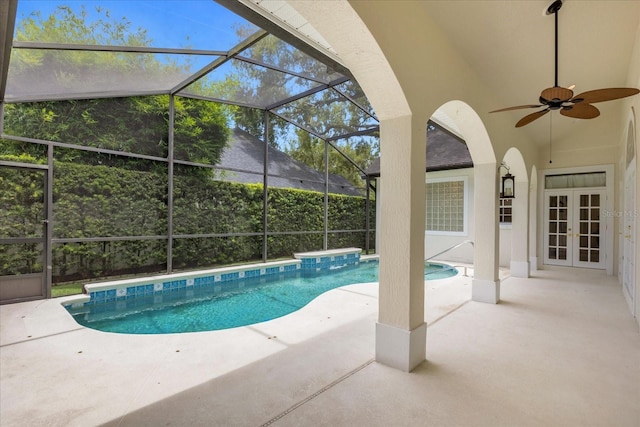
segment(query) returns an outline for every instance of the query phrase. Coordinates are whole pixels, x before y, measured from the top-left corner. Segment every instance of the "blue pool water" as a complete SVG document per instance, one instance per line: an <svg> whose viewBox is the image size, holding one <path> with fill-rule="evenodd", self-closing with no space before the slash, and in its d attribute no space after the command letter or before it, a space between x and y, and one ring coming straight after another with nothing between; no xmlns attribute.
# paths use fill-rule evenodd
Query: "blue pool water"
<svg viewBox="0 0 640 427"><path fill-rule="evenodd" d="M275 319L300 309L322 293L341 286L378 281L378 264L377 259L333 270L313 273L299 271L259 278L247 279L224 286L224 290L217 286L209 286L173 292L160 296L152 295L131 300L86 305L82 307L66 307L77 322L84 326L106 332L137 334L162 334L218 330L248 325ZM439 279L457 275L457 269L445 265L429 263L425 264L425 279Z"/></svg>

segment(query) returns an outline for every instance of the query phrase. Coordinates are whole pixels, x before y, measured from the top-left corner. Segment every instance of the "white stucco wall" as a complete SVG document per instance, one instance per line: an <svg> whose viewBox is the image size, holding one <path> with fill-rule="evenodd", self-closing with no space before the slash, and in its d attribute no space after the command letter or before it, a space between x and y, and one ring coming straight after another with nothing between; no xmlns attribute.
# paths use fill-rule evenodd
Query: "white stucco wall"
<svg viewBox="0 0 640 427"><path fill-rule="evenodd" d="M473 194L474 190L474 174L472 168L432 172L426 173L426 182L433 179L452 178L459 178L464 177L467 181L467 194L465 194L465 202L467 206L466 234L445 234L425 231L425 258L427 259L443 251L467 240L473 241L474 231L474 224L473 220L474 204ZM436 257L439 260L444 260L454 262L469 263L473 263L473 246L466 244Z"/></svg>
<svg viewBox="0 0 640 427"><path fill-rule="evenodd" d="M444 235L425 231L424 248L426 259L430 257L467 240L474 241L474 202L473 198L474 184L474 174L472 168L432 172L427 173L425 180L434 179L466 177L467 181L467 188L468 192L466 200L468 212L467 225L467 232L462 235ZM470 244L465 244L437 257L435 259L455 263L473 264L473 248ZM503 267L508 267L511 259L511 225L500 225L500 237L499 264ZM377 178L376 211L376 230L379 230L380 203L384 200L384 196L380 191L380 178ZM379 248L379 235L376 231L376 247Z"/></svg>

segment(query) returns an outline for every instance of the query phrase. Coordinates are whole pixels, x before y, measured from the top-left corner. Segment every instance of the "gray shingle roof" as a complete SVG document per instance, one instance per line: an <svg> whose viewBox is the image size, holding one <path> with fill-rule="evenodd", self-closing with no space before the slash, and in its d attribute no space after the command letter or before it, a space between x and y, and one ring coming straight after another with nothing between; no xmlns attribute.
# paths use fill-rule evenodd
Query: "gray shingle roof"
<svg viewBox="0 0 640 427"><path fill-rule="evenodd" d="M221 160L217 166L225 170L224 179L230 181L242 183L263 183L263 157L264 143L259 139L241 129L235 128L232 133L227 147L222 154ZM272 187L293 188L323 192L325 187L324 180L324 173L316 170L299 161L294 159L285 153L269 146L268 151L268 185ZM329 193L357 196L362 196L363 192L342 176L334 174L329 174Z"/></svg>
<svg viewBox="0 0 640 427"><path fill-rule="evenodd" d="M428 172L434 171L467 168L473 167L473 163L465 141L441 127L441 126L429 120L427 130L427 138L426 159L427 163L426 170ZM376 177L380 177L380 158L376 158L366 171L369 176Z"/></svg>

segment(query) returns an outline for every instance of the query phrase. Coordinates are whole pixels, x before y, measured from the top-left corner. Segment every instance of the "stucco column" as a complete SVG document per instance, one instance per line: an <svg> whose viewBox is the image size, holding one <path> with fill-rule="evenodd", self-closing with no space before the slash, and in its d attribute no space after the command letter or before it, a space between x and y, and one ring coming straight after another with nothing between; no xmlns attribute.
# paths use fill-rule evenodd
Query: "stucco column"
<svg viewBox="0 0 640 427"><path fill-rule="evenodd" d="M535 185L537 178L536 174L532 174L531 179L532 181L529 190L529 205L528 209L529 213L529 251L530 271L538 271L537 242L537 202L538 198L537 191L537 185Z"/></svg>
<svg viewBox="0 0 640 427"><path fill-rule="evenodd" d="M497 169L495 163L474 164L474 181L475 185L474 198L474 216L475 226L474 249L474 278L472 284L472 300L481 302L496 303L500 300L499 261L499 234L497 180Z"/></svg>
<svg viewBox="0 0 640 427"><path fill-rule="evenodd" d="M529 186L527 181L515 181L515 197L512 202L513 206L511 245L510 275L514 277L529 278L530 268L528 255L529 235L529 209L528 205L529 197Z"/></svg>
<svg viewBox="0 0 640 427"><path fill-rule="evenodd" d="M381 191L385 200L381 204L380 232L379 314L376 330L376 361L403 371L409 372L426 358L426 324L424 320L424 273L425 157L426 123L413 123L411 115L385 120L380 123L381 139Z"/></svg>

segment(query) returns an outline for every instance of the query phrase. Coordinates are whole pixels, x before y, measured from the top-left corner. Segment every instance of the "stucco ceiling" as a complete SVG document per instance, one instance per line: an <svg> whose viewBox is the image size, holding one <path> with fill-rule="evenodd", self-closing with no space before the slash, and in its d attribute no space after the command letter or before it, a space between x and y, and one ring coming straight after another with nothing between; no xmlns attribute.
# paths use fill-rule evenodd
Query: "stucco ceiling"
<svg viewBox="0 0 640 427"><path fill-rule="evenodd" d="M554 85L554 17L544 13L551 0L510 1L506 0L471 0L441 1L429 0L421 3L450 41L485 83L496 95L496 109L517 105L536 103L541 90ZM559 71L558 82L560 86L575 85L574 93L603 88L631 86L633 82L627 81L629 63L640 18L640 1L634 0L566 0L559 13ZM273 20L280 20L297 36L315 41L320 48L328 49L332 55L338 55L321 36L284 1L241 0L262 11ZM520 129L541 145L549 141L549 118L542 118ZM554 137L560 138L573 130L579 120L560 116L555 112L553 118ZM603 114L616 111L618 100L596 104ZM523 116L536 109L500 113L508 116L513 125Z"/></svg>

